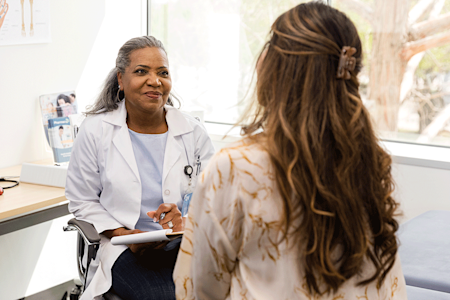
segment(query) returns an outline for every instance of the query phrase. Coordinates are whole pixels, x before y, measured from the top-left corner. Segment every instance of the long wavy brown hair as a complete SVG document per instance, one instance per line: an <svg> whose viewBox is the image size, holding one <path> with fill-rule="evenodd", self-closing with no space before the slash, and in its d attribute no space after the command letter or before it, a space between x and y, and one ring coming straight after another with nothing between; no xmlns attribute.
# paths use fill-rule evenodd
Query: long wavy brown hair
<svg viewBox="0 0 450 300"><path fill-rule="evenodd" d="M398 205L392 197L394 183L391 174L391 157L380 147L371 124L370 118L361 100L357 75L362 66L362 47L356 28L345 14L327 5L317 2L309 2L297 6L281 15L272 26L270 39L263 51L265 58L258 64L256 89L257 107L247 125L243 127L244 135L263 144L267 151L274 166L276 181L284 203L283 239L293 237L299 250L309 292L321 294L335 292L345 281L359 273L365 259L372 263L376 270L371 278L365 278L358 284L363 285L376 280L379 287L394 264L398 246L395 234L399 226L393 215ZM349 80L336 78L341 50L345 45L356 48L356 65ZM263 134L254 134L262 128Z"/></svg>

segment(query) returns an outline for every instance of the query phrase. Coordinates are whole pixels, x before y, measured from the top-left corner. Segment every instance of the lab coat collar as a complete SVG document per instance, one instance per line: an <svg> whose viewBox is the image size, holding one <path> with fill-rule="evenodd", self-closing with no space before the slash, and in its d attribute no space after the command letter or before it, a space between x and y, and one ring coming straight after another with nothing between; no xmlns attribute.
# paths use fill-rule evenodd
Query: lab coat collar
<svg viewBox="0 0 450 300"><path fill-rule="evenodd" d="M177 109L171 106L167 105L165 105L166 115L166 120L169 128L172 132L173 136L179 136L193 131L193 128L189 122L187 121L185 116Z"/></svg>
<svg viewBox="0 0 450 300"><path fill-rule="evenodd" d="M171 106L166 106L166 119L169 129L169 134L166 149L168 155L165 155L163 178L165 180L169 171L178 159L182 152L183 148L173 137L193 132L193 128L184 115L177 109ZM133 149L126 122L127 113L124 101L118 103L118 109L107 113L102 121L121 127L117 135L113 138L113 142L132 170L138 180L140 181L139 173L135 158Z"/></svg>
<svg viewBox="0 0 450 300"><path fill-rule="evenodd" d="M184 115L177 109L171 106L165 105L164 107L166 111L166 120L169 128L173 135L174 136L179 136L193 131L193 128ZM127 113L125 104L125 100L118 103L119 108L106 114L104 121L117 126L127 126L126 121Z"/></svg>
<svg viewBox="0 0 450 300"><path fill-rule="evenodd" d="M104 121L113 125L120 126L126 126L126 121L127 113L125 105L125 100L122 101L118 103L118 108L113 111L106 113L106 115L103 120Z"/></svg>
<svg viewBox="0 0 450 300"><path fill-rule="evenodd" d="M130 136L128 131L128 127L126 123L126 119L127 113L124 102L123 100L122 102L118 103L119 108L106 114L103 120L105 122L120 127L120 128L113 138L112 141L131 169L139 182L140 182L140 177L139 172L135 158Z"/></svg>

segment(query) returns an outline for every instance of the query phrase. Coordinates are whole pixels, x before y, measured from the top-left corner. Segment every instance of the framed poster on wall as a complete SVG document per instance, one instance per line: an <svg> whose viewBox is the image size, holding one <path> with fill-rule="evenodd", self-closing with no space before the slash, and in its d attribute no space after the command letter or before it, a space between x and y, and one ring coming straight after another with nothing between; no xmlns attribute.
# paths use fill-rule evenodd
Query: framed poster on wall
<svg viewBox="0 0 450 300"><path fill-rule="evenodd" d="M51 42L50 21L50 0L41 0L37 1L33 0L0 0L0 46L5 45L18 45L23 44L46 43Z"/></svg>

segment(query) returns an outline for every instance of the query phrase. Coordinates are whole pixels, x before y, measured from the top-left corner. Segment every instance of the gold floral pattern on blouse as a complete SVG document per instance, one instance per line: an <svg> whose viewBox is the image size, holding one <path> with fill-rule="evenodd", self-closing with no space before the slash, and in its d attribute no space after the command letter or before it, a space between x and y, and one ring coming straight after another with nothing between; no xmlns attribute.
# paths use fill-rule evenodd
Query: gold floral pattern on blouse
<svg viewBox="0 0 450 300"><path fill-rule="evenodd" d="M359 300L369 300L367 293L368 291L368 286L367 288L366 286L365 291L363 296L357 296L355 297Z"/></svg>
<svg viewBox="0 0 450 300"><path fill-rule="evenodd" d="M223 149L215 155L201 175L190 206L184 235L173 276L176 287L177 299L189 300L194 299L242 299L251 300L255 299L348 300L388 300L407 299L404 279L398 258L381 287L377 288L376 281L364 286L356 285L362 280L373 274L373 266L369 263L363 267L361 273L345 282L335 294L310 295L306 287L304 276L297 253L287 238L281 242L280 220L283 212L283 205L276 186L275 177L267 154L258 144L242 141L232 146Z"/></svg>

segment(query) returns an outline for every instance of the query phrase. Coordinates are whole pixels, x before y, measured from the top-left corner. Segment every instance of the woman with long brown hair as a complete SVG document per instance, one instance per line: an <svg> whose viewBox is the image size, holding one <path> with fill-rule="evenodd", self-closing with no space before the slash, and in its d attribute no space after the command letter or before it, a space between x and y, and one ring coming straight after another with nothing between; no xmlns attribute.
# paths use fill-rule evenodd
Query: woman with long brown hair
<svg viewBox="0 0 450 300"><path fill-rule="evenodd" d="M392 197L394 183L391 174L391 158L379 145L368 114L361 101L357 76L361 69L362 55L361 42L354 24L342 13L331 7L318 2L310 2L297 6L281 15L273 24L270 39L262 51L257 64L256 106L243 129L245 138L239 143L221 150L211 161L201 177L192 202L174 275L177 298L184 299L406 299L405 283L397 253L398 245L395 234L399 225L394 217L398 205Z"/></svg>

